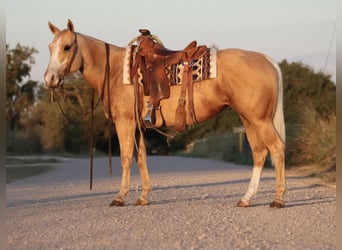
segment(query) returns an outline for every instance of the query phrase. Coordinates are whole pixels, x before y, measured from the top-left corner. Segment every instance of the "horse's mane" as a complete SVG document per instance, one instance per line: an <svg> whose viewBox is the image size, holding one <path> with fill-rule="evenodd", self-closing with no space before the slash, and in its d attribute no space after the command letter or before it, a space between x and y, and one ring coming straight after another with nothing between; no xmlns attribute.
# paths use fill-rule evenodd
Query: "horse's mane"
<svg viewBox="0 0 342 250"><path fill-rule="evenodd" d="M98 39L89 35L87 35L80 33L77 32L76 34L89 40L91 40L95 42L104 44L106 43L117 48L123 48L118 46L117 46L107 42L103 40Z"/></svg>

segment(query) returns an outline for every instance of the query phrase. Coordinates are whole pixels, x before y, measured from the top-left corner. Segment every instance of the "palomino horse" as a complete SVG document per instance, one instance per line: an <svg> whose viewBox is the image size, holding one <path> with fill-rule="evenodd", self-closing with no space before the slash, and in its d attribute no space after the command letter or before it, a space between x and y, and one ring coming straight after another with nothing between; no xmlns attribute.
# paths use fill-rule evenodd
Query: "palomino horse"
<svg viewBox="0 0 342 250"><path fill-rule="evenodd" d="M245 207L250 206L250 200L257 192L266 156L270 152L276 175L276 195L270 206L279 208L285 206L283 196L286 190L284 161L285 153L285 129L283 109L282 84L282 76L279 66L268 57L260 53L235 49L226 49L217 51L217 75L215 79L204 80L194 84L194 105L197 121L202 122L216 115L229 106L233 108L239 115L244 125L254 160L252 175L247 191L236 206ZM103 96L104 111L108 119L110 113L119 139L122 170L122 179L119 192L110 205L115 206L124 206L124 197L128 194L130 186L130 171L134 152L135 136L138 125L134 116L134 85L123 85L123 65L125 53L125 48L111 45L91 37L75 32L73 23L69 19L65 30L61 30L49 22L48 25L55 38L49 45L50 55L50 61L44 76L47 88L57 88L62 85L64 76L79 70L97 92L99 96ZM135 205L145 205L149 203L148 194L152 190L146 160L146 150L143 135L139 135L137 160L142 182L142 192ZM175 113L181 86L173 86L171 90L170 97L161 101L166 126L173 127L175 120ZM109 95L104 85L107 72L109 73ZM146 113L146 107L142 112ZM110 100L110 108L108 104Z"/></svg>

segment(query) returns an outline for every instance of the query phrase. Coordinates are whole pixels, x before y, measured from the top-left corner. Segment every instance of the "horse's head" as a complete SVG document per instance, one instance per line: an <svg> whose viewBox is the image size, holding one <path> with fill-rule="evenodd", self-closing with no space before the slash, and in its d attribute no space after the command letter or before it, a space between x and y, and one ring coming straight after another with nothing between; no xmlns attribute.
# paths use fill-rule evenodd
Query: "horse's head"
<svg viewBox="0 0 342 250"><path fill-rule="evenodd" d="M82 56L77 43L77 34L75 33L73 23L68 19L67 29L61 30L52 24L53 23L48 22L49 27L54 36L53 41L49 45L50 55L50 59L49 64L44 75L45 82L47 87L57 88L63 84L63 80L65 76L71 73L75 72L79 70L82 64Z"/></svg>

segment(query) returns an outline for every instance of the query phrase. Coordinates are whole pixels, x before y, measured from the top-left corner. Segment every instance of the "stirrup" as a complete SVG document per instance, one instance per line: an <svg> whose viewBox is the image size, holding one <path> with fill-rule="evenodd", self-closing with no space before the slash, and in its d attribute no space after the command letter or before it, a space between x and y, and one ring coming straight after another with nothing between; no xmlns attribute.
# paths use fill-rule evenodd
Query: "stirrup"
<svg viewBox="0 0 342 250"><path fill-rule="evenodd" d="M144 123L146 127L154 127L155 121L156 123L155 109L153 108L153 104L149 103L148 102L147 108L147 112L144 118Z"/></svg>

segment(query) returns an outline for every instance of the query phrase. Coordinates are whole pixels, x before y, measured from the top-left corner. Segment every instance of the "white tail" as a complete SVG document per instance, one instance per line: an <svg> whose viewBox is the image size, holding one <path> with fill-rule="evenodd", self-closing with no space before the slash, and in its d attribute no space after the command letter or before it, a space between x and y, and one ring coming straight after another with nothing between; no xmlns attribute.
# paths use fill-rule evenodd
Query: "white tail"
<svg viewBox="0 0 342 250"><path fill-rule="evenodd" d="M283 82L282 73L280 68L278 64L273 60L267 56L266 57L272 64L276 70L277 71L278 79L278 89L277 104L274 112L273 123L274 126L280 137L285 144L286 138L285 125L283 107Z"/></svg>

